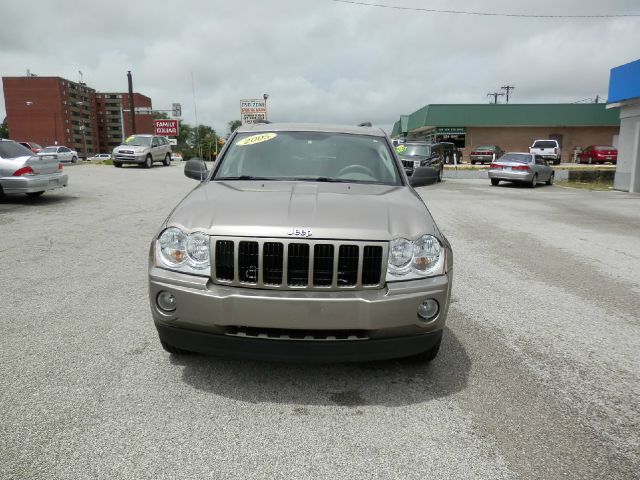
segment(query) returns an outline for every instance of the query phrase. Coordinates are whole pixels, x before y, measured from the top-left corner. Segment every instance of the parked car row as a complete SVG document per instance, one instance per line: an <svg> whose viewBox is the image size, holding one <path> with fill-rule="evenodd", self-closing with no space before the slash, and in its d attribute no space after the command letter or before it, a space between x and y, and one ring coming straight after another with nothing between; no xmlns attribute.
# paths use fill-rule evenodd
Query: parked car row
<svg viewBox="0 0 640 480"><path fill-rule="evenodd" d="M605 145L590 145L582 150L578 150L575 154L574 161L578 163L598 164L608 162L615 164L617 163L617 148ZM538 156L556 165L560 164L562 156L561 144L555 139L541 139L539 140L534 140L532 144L528 149L530 154ZM481 145L471 149L468 162L473 165L477 164L489 164L502 157L505 153L504 149L497 145ZM450 159L453 158L453 153L457 151L457 159L458 163L462 163L462 154L453 143L442 142L430 145L450 146L444 155L441 155L443 159L443 163L450 163ZM422 140L394 140L398 154L402 154L405 145L419 142L428 143Z"/></svg>

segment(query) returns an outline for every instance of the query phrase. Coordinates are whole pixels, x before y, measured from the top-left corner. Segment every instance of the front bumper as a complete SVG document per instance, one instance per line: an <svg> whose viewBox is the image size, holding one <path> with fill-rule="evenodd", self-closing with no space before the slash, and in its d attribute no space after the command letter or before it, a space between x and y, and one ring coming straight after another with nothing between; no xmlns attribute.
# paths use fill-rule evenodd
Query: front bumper
<svg viewBox="0 0 640 480"><path fill-rule="evenodd" d="M141 153L143 154L124 154L118 153L112 156L113 160L114 161L122 163L130 163L141 164L145 162L147 154Z"/></svg>
<svg viewBox="0 0 640 480"><path fill-rule="evenodd" d="M54 190L68 186L68 175L64 173L51 173L53 174L33 175L28 175L17 177L4 177L0 178L0 185L4 193L9 194L31 193Z"/></svg>
<svg viewBox="0 0 640 480"><path fill-rule="evenodd" d="M152 315L161 338L178 348L205 353L276 359L277 356L285 359L323 357L330 361L361 360L399 357L420 353L436 343L445 324L451 292L451 269L446 275L418 280L388 283L383 289L338 292L270 290L221 286L213 283L207 278L178 273L151 266L149 274L149 296ZM265 331L345 332L360 331L360 338L339 340L317 339L312 335L303 340L269 338L268 334L260 335L261 328ZM428 322L417 316L418 306L427 298L435 299L440 307L437 315ZM163 312L157 305L157 296L162 291L169 291L176 299L176 310L170 313ZM236 336L237 328L248 328L258 332L257 336L249 338Z"/></svg>
<svg viewBox="0 0 640 480"><path fill-rule="evenodd" d="M493 170L489 170L488 175L490 179L494 179L508 181L527 182L531 182L534 175L534 171L515 171Z"/></svg>
<svg viewBox="0 0 640 480"><path fill-rule="evenodd" d="M256 360L300 362L310 361L319 362L341 362L381 360L416 355L426 351L439 342L442 336L442 330L416 335L392 338L375 339L356 341L324 341L320 342L298 341L289 341L241 338L183 329L155 323L160 338L171 345L189 351L221 356Z"/></svg>

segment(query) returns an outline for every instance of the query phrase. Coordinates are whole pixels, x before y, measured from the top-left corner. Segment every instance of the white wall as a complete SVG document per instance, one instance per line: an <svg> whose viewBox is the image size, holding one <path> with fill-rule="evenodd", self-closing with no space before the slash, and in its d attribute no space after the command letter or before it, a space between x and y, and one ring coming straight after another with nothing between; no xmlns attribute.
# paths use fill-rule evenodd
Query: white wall
<svg viewBox="0 0 640 480"><path fill-rule="evenodd" d="M640 103L628 104L628 103L620 107L620 116L621 120L620 131L618 142L618 158L614 183L614 189L618 190L636 192L640 193Z"/></svg>

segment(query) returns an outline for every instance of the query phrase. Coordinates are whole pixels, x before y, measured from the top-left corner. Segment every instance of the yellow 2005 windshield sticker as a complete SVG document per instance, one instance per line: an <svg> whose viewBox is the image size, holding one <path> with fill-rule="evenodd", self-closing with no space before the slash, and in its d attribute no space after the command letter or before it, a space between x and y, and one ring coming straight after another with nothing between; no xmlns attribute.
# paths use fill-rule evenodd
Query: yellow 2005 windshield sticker
<svg viewBox="0 0 640 480"><path fill-rule="evenodd" d="M271 140L278 135L275 133L271 132L267 133L249 136L236 142L236 145L241 146L245 146L252 145L263 142Z"/></svg>
<svg viewBox="0 0 640 480"><path fill-rule="evenodd" d="M396 148L396 152L398 153L402 153L407 150L407 147L404 145L398 145Z"/></svg>

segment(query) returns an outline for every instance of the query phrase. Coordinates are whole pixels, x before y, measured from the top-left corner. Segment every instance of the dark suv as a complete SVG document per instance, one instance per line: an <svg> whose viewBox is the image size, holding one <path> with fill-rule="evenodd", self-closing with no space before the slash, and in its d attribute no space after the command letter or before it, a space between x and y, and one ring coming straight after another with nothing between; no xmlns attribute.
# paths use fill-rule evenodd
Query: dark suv
<svg viewBox="0 0 640 480"><path fill-rule="evenodd" d="M405 141L405 143L397 146L396 151L402 162L405 171L412 185L423 185L435 182L440 182L442 179L444 160L449 153L446 149L444 143L430 144L424 141L413 140L415 141Z"/></svg>

